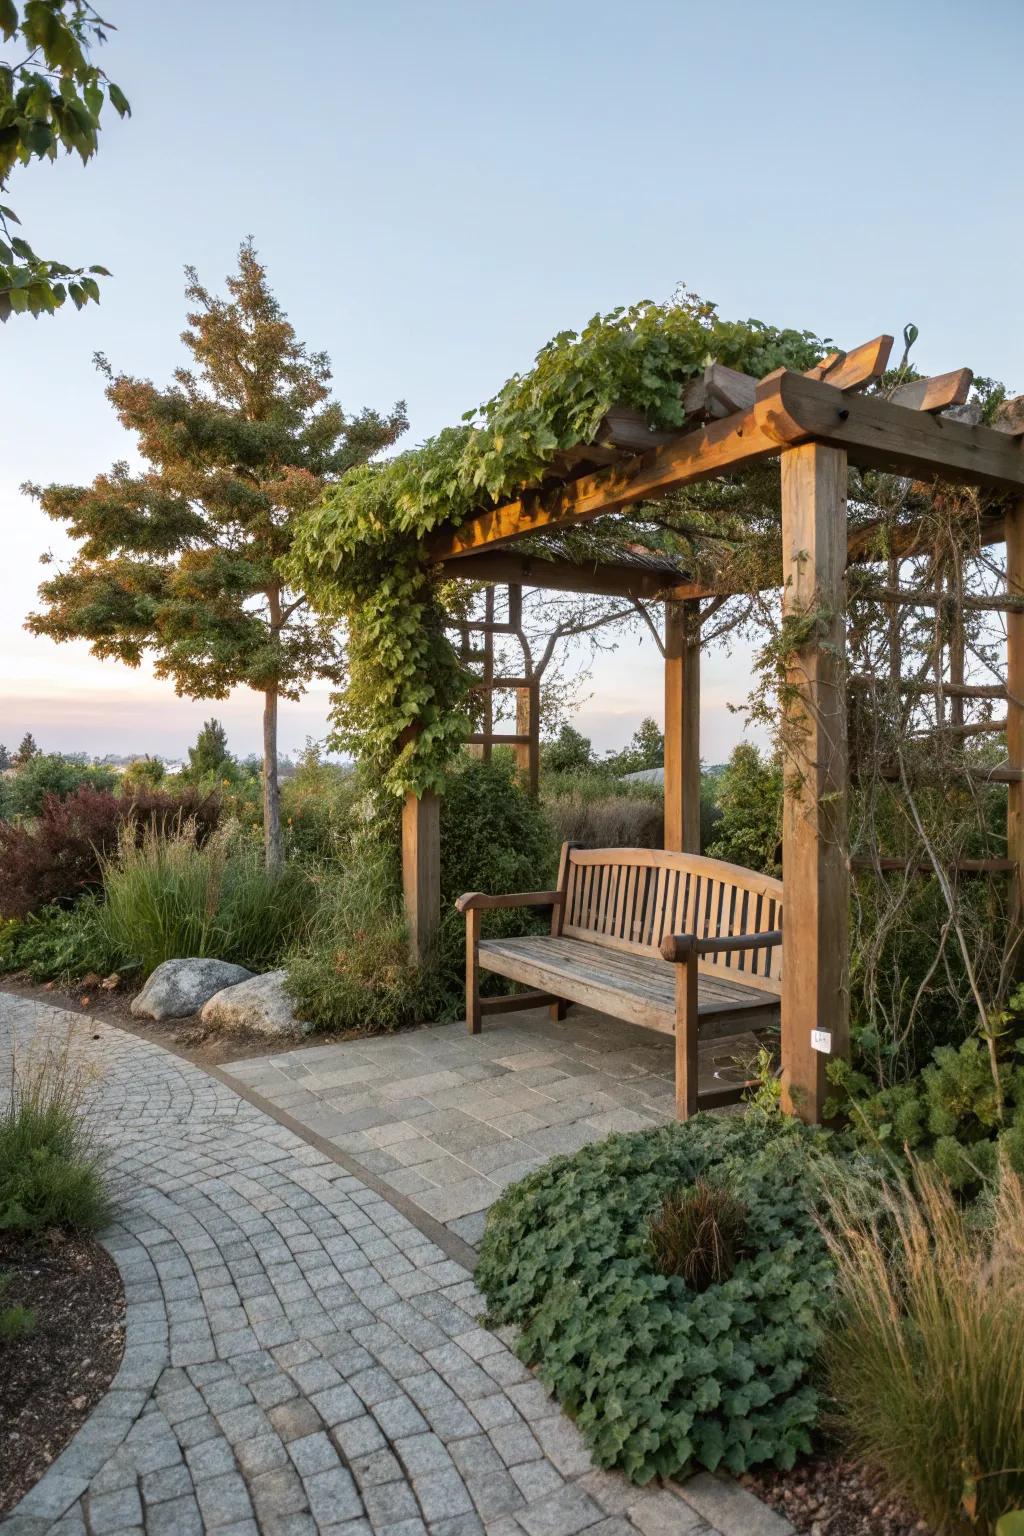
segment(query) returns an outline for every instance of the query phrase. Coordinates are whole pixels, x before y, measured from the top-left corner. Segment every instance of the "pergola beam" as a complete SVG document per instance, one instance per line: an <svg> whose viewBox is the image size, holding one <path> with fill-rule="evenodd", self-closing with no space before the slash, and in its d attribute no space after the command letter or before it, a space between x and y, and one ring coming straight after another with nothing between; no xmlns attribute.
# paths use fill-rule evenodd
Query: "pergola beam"
<svg viewBox="0 0 1024 1536"><path fill-rule="evenodd" d="M778 453L787 441L775 431L769 412L759 405L750 411L713 423L633 459L547 492L526 492L520 498L471 517L457 529L440 529L428 542L428 553L435 563L448 563L535 533L573 526L679 487L735 470Z"/></svg>
<svg viewBox="0 0 1024 1536"><path fill-rule="evenodd" d="M1006 433L907 408L878 398L848 395L795 373L782 371L760 381L757 406L765 406L775 421L775 429L790 442L813 440L847 450L853 463L926 480L938 477L1020 494L1024 489L1024 455L1018 442Z"/></svg>
<svg viewBox="0 0 1024 1536"><path fill-rule="evenodd" d="M755 407L689 433L636 458L546 492L526 492L518 499L475 515L457 529L440 529L427 544L435 563L455 561L533 534L573 526L686 485L745 469L790 447L813 441L845 449L853 463L923 479L944 478L1024 494L1024 455L1019 437L845 391L836 386L781 369L759 382Z"/></svg>
<svg viewBox="0 0 1024 1536"><path fill-rule="evenodd" d="M452 578L500 583L512 582L539 588L627 598L653 599L675 594L682 600L713 595L705 584L681 581L665 572L614 561L588 561L577 563L562 557L550 558L521 554L513 550L494 548L443 564L442 573Z"/></svg>

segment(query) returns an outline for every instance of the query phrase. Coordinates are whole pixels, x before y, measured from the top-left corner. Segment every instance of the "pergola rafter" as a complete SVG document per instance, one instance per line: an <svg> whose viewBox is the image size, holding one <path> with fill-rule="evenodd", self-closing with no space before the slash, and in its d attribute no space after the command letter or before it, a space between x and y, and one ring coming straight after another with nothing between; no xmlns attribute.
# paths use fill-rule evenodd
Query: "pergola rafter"
<svg viewBox="0 0 1024 1536"><path fill-rule="evenodd" d="M992 426L978 423L966 403L973 375L966 368L902 385L888 398L862 392L887 366L893 338L884 335L847 354L832 354L804 375L781 369L759 381L714 363L682 392L687 419L701 424L676 433L650 433L638 412L610 410L592 443L558 454L541 484L431 536L427 558L451 577L665 601L666 848L696 852L698 832L700 599L722 589L694 579L679 563L643 550L585 562L515 548L521 539L540 540L701 481L736 475L775 456L781 460L783 610L788 615L817 611L823 619L789 659L786 718L801 737L800 754L784 746L787 788L783 837L784 907L782 1033L784 1091L789 1108L815 1121L822 1114L827 1054L844 1054L848 1046L848 971L846 941L850 862L846 838L847 764L847 682L844 664L846 566L915 554L919 533L913 522L894 526L880 555L877 524L849 528L846 507L848 465L885 471L930 485L939 480L980 487L1004 497L1004 508L986 515L978 531L983 544L1007 540L1007 602L978 600L976 607L1007 609L1007 725L1008 763L986 777L1009 784L1007 860L984 862L1013 872L1015 919L1024 911L1024 603L1024 398L1006 402ZM941 601L939 592L896 593L889 585L878 588L882 603ZM417 834L406 841L407 857L436 865L437 859ZM948 689L952 697L994 696L997 690L966 686L961 678ZM406 892L422 889L416 870L406 867ZM407 825L427 826L419 812L408 806ZM413 932L424 928L411 910Z"/></svg>

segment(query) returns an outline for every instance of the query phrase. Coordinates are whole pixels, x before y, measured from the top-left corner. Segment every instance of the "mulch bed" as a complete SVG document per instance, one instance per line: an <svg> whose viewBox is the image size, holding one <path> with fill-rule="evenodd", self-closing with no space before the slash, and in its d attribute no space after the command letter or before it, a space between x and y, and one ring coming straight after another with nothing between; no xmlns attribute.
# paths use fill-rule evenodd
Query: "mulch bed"
<svg viewBox="0 0 1024 1536"><path fill-rule="evenodd" d="M768 1505L790 1521L801 1536L933 1536L932 1528L894 1501L887 1498L876 1477L850 1459L839 1455L806 1458L787 1473L767 1466L749 1474L741 1480Z"/></svg>
<svg viewBox="0 0 1024 1536"><path fill-rule="evenodd" d="M55 1232L30 1240L0 1234L0 1274L10 1277L0 1302L0 1310L18 1304L35 1312L35 1326L27 1336L0 1346L0 1517L11 1508L45 1471L104 1394L117 1371L123 1354L125 1304L120 1274L113 1260L94 1239Z"/></svg>

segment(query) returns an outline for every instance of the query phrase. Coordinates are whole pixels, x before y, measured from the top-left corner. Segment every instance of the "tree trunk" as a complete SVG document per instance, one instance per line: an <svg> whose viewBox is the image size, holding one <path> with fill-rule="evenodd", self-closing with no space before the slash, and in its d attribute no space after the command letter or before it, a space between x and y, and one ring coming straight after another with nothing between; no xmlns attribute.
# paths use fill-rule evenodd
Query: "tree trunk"
<svg viewBox="0 0 1024 1536"><path fill-rule="evenodd" d="M277 872L283 864L284 856L280 814L280 797L278 777L278 686L276 681L264 691L263 740L263 812L265 859L267 870L272 873ZM283 620L280 588L272 587L267 592L270 637L275 647L279 647Z"/></svg>
<svg viewBox="0 0 1024 1536"><path fill-rule="evenodd" d="M263 733L263 810L265 858L268 871L275 872L280 869L284 858L281 826L277 747L278 696L276 688L269 688L264 695Z"/></svg>

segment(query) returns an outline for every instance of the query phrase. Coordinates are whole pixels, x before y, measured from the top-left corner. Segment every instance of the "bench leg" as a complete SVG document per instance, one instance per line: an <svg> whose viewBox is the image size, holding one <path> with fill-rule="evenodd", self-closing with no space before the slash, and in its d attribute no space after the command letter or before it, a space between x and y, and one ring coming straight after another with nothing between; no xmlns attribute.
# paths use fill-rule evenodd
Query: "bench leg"
<svg viewBox="0 0 1024 1536"><path fill-rule="evenodd" d="M676 1119L683 1121L696 1113L698 1105L698 963L696 954L691 954L687 960L676 965L675 1074L676 1104Z"/></svg>
<svg viewBox="0 0 1024 1536"><path fill-rule="evenodd" d="M481 912L471 908L466 914L466 1015L467 1029L470 1034L478 1034L481 1030L481 1015L479 985L479 965L478 950L481 928Z"/></svg>
<svg viewBox="0 0 1024 1536"><path fill-rule="evenodd" d="M558 999L550 1005L549 1010L550 1019L553 1024L564 1020L567 1014L570 1003L566 1000L562 999Z"/></svg>

